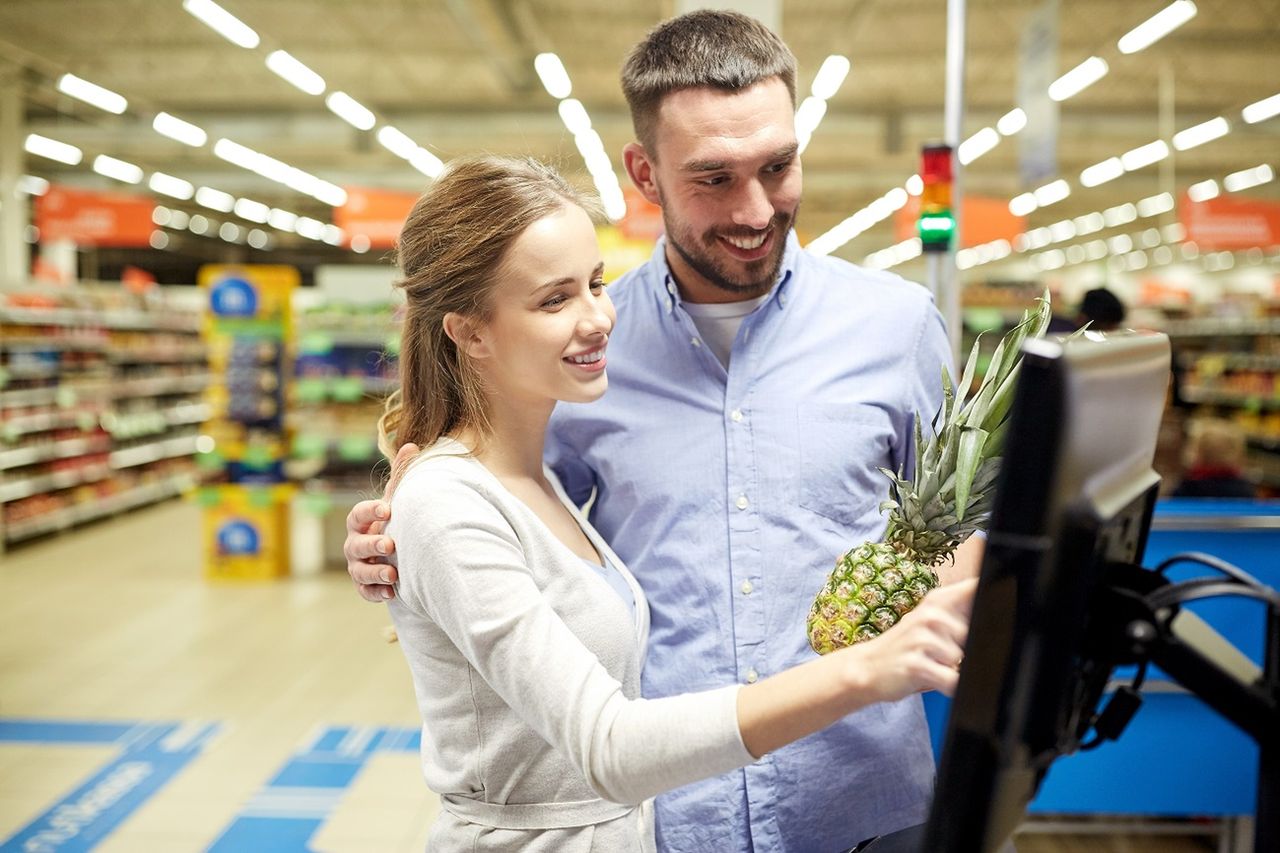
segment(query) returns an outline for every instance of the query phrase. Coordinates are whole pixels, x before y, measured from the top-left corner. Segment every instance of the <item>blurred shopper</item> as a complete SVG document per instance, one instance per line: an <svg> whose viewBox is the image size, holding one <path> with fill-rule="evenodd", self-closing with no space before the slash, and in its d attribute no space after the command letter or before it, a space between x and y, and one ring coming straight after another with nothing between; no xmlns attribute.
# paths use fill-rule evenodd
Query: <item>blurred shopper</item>
<svg viewBox="0 0 1280 853"><path fill-rule="evenodd" d="M662 209L666 233L648 262L610 287L621 318L610 336L610 393L591 406L561 403L551 417L545 456L575 506L594 498L590 521L635 573L653 614L641 691L649 700L757 681L813 658L804 631L807 612L836 556L855 543L884 536L882 468L912 468L914 416L931 417L941 403L940 369L951 360L944 326L927 290L894 276L801 251L794 230L802 184L795 127L795 59L777 36L750 18L731 12L697 11L656 27L631 53L621 75L637 138L622 153L632 184ZM915 696L866 708L745 768L665 794L656 803L658 844L669 851L832 851L925 820L935 769L922 704ZM355 506L348 519L347 565L363 596L375 602L392 596L393 568L381 564L396 545L381 529L389 508L372 500ZM970 540L943 573L944 581L976 574L982 543Z"/></svg>
<svg viewBox="0 0 1280 853"><path fill-rule="evenodd" d="M1188 441L1184 476L1172 493L1174 497L1221 498L1254 498L1258 495L1255 485L1243 477L1246 443L1245 434L1239 426L1225 419L1201 418L1190 420L1188 427Z"/></svg>
<svg viewBox="0 0 1280 853"><path fill-rule="evenodd" d="M1082 327L1087 323L1090 330L1104 332L1117 330L1127 315L1124 303L1108 288L1100 287L1085 292L1077 313L1077 327Z"/></svg>
<svg viewBox="0 0 1280 853"><path fill-rule="evenodd" d="M607 853L654 849L650 798L661 791L740 767L858 710L929 689L953 690L975 580L933 591L889 633L744 686L734 683L649 701L640 700L640 678L650 621L645 594L625 565L575 507L543 461L548 422L558 402L579 406L600 399L608 385L606 354L615 320L592 223L578 194L551 169L534 162L479 158L455 161L416 204L401 233L398 251L407 303L400 356L402 380L379 426L380 445L389 456L407 441L423 448L394 490L391 533L397 540L398 595L388 603L412 676L423 719L423 773L444 809L427 842L431 851L526 851ZM729 837L728 814L711 831Z"/></svg>

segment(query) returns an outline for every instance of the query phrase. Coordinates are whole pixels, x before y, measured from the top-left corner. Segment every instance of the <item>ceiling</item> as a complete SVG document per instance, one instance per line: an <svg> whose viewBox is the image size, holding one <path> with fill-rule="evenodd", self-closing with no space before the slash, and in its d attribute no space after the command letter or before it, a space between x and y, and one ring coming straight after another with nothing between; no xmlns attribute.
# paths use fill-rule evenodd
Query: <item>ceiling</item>
<svg viewBox="0 0 1280 853"><path fill-rule="evenodd" d="M69 184L121 187L89 170L91 157L100 153L330 222L331 210L313 199L216 158L210 147L190 148L152 131L151 116L164 110L207 129L211 140L227 137L336 184L419 190L428 180L365 132L356 130L264 66L268 51L282 47L324 77L330 89L344 90L442 159L474 151L532 154L588 181L582 160L533 69L533 56L549 50L559 54L619 173L618 152L632 135L618 81L619 64L632 44L677 7L669 0L222 0L222 6L258 31L263 43L257 49L238 48L183 10L181 0L0 0L0 78L21 86L28 130L76 145L87 155L77 168L28 155L26 172ZM1060 105L1057 170L1074 188L1070 198L1030 215L1035 227L1267 162L1280 169L1280 117L1249 126L1240 120L1241 107L1280 92L1280 0L1197 0L1199 15L1152 47L1128 56L1115 48L1120 36L1167 5L1168 0L1060 0L1058 72L1096 54L1110 63L1109 75ZM919 146L943 137L945 0L754 0L755 7L776 8L782 34L799 59L801 97L828 54L848 55L853 65L803 156L806 187L800 228L810 238L828 229L917 172ZM965 137L1017 107L1020 40L1040 0L968 0ZM1231 122L1231 134L1091 189L1079 187L1080 169L1221 114ZM964 177L966 191L1007 199L1033 187L1020 179L1018 153L1023 133L1009 138L970 166ZM115 117L56 91L56 79L68 71L127 96L126 113ZM887 222L856 237L835 253L857 260L895 241ZM1280 198L1280 181L1250 191L1253 195ZM275 233L283 249L308 241ZM340 251L312 244L307 250L321 255Z"/></svg>

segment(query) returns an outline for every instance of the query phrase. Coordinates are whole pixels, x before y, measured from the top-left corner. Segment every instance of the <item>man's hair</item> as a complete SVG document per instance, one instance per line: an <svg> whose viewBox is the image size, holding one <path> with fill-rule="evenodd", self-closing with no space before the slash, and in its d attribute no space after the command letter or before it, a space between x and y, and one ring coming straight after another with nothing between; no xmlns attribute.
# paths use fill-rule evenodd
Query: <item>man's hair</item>
<svg viewBox="0 0 1280 853"><path fill-rule="evenodd" d="M651 157L656 156L653 143L659 108L664 97L678 90L707 87L729 92L736 92L777 76L786 86L795 107L796 58L780 37L753 18L733 11L699 10L673 18L658 25L632 50L622 69L621 82L629 107L636 136Z"/></svg>

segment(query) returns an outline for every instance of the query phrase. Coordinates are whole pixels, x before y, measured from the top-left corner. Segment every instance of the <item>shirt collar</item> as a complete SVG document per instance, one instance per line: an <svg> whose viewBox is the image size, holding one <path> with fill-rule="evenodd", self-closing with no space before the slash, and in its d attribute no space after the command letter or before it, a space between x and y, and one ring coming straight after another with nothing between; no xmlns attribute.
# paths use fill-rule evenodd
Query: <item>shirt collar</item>
<svg viewBox="0 0 1280 853"><path fill-rule="evenodd" d="M673 315L675 306L682 304L682 298L666 258L665 252L667 241L665 235L658 239L650 260L650 267L656 271L655 282L657 286L655 294L663 306L665 315ZM784 309L789 299L788 294L801 251L797 235L793 228L787 234L782 261L778 276L763 305L773 305Z"/></svg>

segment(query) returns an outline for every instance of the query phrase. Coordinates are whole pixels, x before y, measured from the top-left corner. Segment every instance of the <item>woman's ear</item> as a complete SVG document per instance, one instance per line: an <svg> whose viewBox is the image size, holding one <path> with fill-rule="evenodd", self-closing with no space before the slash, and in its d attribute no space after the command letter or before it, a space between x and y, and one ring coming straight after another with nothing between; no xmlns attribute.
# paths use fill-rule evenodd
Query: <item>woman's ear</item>
<svg viewBox="0 0 1280 853"><path fill-rule="evenodd" d="M443 328L447 336L453 341L460 351L470 358L475 359L486 359L491 353L486 338L483 334L483 328L473 320L455 312L447 312L442 321Z"/></svg>

